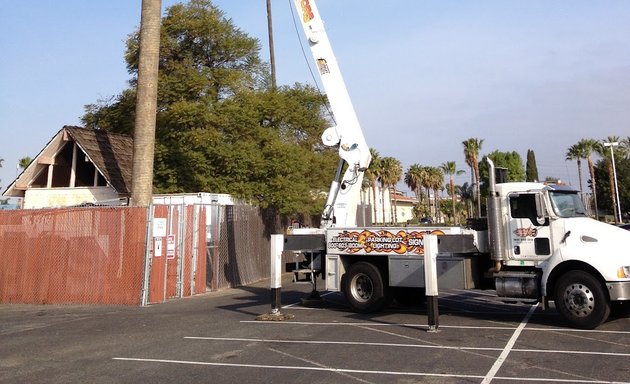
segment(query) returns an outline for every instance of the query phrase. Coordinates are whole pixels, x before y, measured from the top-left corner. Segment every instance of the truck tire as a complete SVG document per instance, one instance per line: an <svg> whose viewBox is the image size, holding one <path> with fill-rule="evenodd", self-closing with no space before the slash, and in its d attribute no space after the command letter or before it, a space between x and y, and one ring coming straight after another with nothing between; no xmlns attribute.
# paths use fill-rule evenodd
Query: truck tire
<svg viewBox="0 0 630 384"><path fill-rule="evenodd" d="M350 306L357 312L366 313L376 312L381 310L388 305L390 301L387 288L384 283L380 270L373 264L366 262L357 262L350 267L342 282L344 294Z"/></svg>
<svg viewBox="0 0 630 384"><path fill-rule="evenodd" d="M577 328L586 329L593 329L606 321L610 313L610 304L602 283L588 272L577 270L573 270L566 273L557 281L554 298L556 309L565 320Z"/></svg>

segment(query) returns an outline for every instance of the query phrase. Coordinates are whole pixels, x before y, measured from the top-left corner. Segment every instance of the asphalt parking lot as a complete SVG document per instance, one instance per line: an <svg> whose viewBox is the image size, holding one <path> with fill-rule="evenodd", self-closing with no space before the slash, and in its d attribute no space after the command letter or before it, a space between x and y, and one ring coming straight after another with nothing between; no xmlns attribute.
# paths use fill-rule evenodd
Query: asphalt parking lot
<svg viewBox="0 0 630 384"><path fill-rule="evenodd" d="M597 383L630 382L630 318L626 309L592 332L566 328L554 310L544 311L535 306L499 303L489 291L450 290L439 293L439 332L428 332L425 307L394 307L380 314L360 315L349 311L342 296L337 293L322 293L325 303L315 308L301 306L300 298L310 291L310 284L283 283L282 313L295 315L290 321L257 321L256 316L270 311L270 293L265 282L254 285L146 307L0 305L0 383L284 383L293 382L316 383L490 383L517 382L540 383Z"/></svg>

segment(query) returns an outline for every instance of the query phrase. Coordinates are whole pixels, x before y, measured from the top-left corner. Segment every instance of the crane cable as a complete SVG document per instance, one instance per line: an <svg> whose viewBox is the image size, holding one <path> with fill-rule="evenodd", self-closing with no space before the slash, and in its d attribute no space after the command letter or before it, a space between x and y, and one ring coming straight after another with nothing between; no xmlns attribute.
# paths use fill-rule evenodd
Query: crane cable
<svg viewBox="0 0 630 384"><path fill-rule="evenodd" d="M322 91L320 87L311 65L309 58L304 47L303 40L300 38L301 34L297 25L295 12L292 3L293 0L288 0L291 11L294 27L299 44L305 61L310 73L311 77L320 96L326 101L324 105L331 119L335 126L337 125L334 115L330 108L325 95Z"/></svg>

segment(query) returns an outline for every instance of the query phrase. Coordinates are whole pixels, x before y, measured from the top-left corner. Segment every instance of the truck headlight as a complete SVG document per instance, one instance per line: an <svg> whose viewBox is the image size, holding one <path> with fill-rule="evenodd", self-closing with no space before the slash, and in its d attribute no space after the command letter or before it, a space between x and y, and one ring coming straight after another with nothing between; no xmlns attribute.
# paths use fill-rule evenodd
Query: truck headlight
<svg viewBox="0 0 630 384"><path fill-rule="evenodd" d="M618 268L617 275L618 278L630 278L630 266L625 266Z"/></svg>

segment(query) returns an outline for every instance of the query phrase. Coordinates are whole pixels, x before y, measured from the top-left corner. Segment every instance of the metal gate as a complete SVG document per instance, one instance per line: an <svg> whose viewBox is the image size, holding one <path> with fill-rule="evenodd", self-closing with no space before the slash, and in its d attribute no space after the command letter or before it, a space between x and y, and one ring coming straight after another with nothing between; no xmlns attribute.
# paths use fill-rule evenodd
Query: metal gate
<svg viewBox="0 0 630 384"><path fill-rule="evenodd" d="M145 269L143 285L142 305L165 302L170 299L186 297L206 291L205 275L206 271L206 208L202 205L183 205L152 204L150 208L146 239Z"/></svg>

